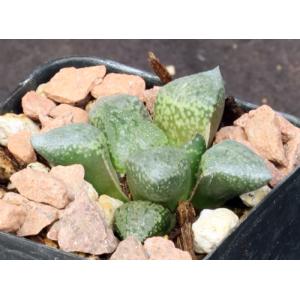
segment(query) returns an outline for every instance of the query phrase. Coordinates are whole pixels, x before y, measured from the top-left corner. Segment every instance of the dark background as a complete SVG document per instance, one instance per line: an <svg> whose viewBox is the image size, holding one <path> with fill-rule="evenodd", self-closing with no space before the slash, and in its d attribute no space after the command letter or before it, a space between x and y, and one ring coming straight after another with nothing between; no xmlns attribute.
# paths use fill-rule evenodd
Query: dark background
<svg viewBox="0 0 300 300"><path fill-rule="evenodd" d="M165 65L175 65L177 77L201 71L220 65L226 84L227 94L250 102L259 103L266 102L276 109L294 114L300 118L300 103L298 99L298 91L300 87L300 40L294 40L0 40L0 100L4 100L20 81L21 81L38 65L55 58L72 55L91 55L114 60L142 69L149 70L147 59L147 51L153 51Z"/></svg>

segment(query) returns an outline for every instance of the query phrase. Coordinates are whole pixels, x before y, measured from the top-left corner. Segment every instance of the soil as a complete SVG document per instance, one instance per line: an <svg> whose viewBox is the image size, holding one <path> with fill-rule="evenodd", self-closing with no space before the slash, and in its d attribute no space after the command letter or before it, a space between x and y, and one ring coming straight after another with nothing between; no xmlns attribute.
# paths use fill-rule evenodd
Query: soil
<svg viewBox="0 0 300 300"><path fill-rule="evenodd" d="M4 100L9 94L36 66L54 58L72 55L90 55L108 58L142 69L150 70L147 59L148 51L153 51L162 63L175 66L176 70L175 78L201 71L220 65L226 84L227 94L254 103L267 103L275 109L294 114L300 117L300 105L298 93L300 86L300 40L56 40L52 41L46 40L2 40L0 55L0 100Z"/></svg>

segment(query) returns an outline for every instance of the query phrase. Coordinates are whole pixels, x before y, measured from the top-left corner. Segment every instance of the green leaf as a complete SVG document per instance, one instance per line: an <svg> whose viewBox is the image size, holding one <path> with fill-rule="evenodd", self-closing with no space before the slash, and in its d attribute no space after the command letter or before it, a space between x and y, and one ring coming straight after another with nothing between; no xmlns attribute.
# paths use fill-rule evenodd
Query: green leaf
<svg viewBox="0 0 300 300"><path fill-rule="evenodd" d="M85 179L92 184L99 194L106 194L112 197L125 201L127 198L120 188L118 177L111 163L104 135L96 128L88 124L71 124L63 127L57 128L45 133L39 134L32 137L32 144L35 150L49 162L55 165L68 165L77 163L83 165L85 172Z"/></svg>
<svg viewBox="0 0 300 300"><path fill-rule="evenodd" d="M258 156L247 147L235 141L226 140L212 147L203 154L200 164L201 173L192 197L192 201L195 207L200 208L218 207L225 203L227 200L240 195L257 189L263 186L271 179L271 175L262 158Z"/></svg>
<svg viewBox="0 0 300 300"><path fill-rule="evenodd" d="M224 109L224 105L225 91L222 77L218 67L212 70L180 78L171 82L160 88L154 108L154 119L156 123L166 134L170 142L176 145L182 145L188 142L198 133L202 135L206 141L206 145L210 145L220 123Z"/></svg>
<svg viewBox="0 0 300 300"><path fill-rule="evenodd" d="M166 208L158 204L153 203L146 201L131 201L119 207L115 212L114 221L114 228L117 234L121 239L125 239L130 236L134 236L141 241L143 241L147 238L153 236L162 236L168 234L175 224L175 218L173 214Z"/></svg>
<svg viewBox="0 0 300 300"><path fill-rule="evenodd" d="M126 162L129 156L135 152L148 149L159 146L166 145L168 142L167 138L163 131L160 129L152 122L148 113L142 102L136 97L125 95L116 95L99 99L91 111L89 116L91 124L103 130L106 136L113 164L118 172L122 174L126 173Z"/></svg>
<svg viewBox="0 0 300 300"><path fill-rule="evenodd" d="M133 155L129 157L127 164L127 182L134 200L147 200L160 203L172 210L176 208L178 201L187 199L190 191L192 178L190 164L184 151L175 147L164 146L166 147L163 147L137 152Z"/></svg>

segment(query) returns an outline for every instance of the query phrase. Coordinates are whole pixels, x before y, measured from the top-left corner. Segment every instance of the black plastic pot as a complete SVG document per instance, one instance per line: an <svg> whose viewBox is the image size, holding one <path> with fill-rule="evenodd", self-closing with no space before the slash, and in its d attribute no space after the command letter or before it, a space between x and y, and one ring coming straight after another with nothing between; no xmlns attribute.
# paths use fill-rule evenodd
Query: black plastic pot
<svg viewBox="0 0 300 300"><path fill-rule="evenodd" d="M251 213L247 218L214 252L207 256L207 259L300 259L300 170L299 168L278 186L263 200L261 204L254 208ZM107 67L108 72L135 74L144 78L148 87L161 84L157 77L149 73L126 66L115 62L94 57L69 57L55 60L39 67L32 72L25 81L21 82L18 87L11 95L8 99L0 103L0 114L8 112L21 112L20 101L23 95L28 91L36 89L39 84L46 82L61 68L70 66L79 67L89 66L103 64ZM81 259L81 257L42 245L24 238L17 237L13 235L0 232L0 259ZM243 109L250 110L257 106L246 102L238 101L238 103ZM300 120L293 116L285 114L283 115L294 124L300 127Z"/></svg>

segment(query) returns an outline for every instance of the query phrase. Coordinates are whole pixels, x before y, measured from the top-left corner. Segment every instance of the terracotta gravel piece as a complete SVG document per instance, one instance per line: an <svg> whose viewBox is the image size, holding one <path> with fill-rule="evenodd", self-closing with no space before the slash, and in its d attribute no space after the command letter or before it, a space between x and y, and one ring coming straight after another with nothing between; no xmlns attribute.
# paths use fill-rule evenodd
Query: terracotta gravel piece
<svg viewBox="0 0 300 300"><path fill-rule="evenodd" d="M27 199L19 194L12 192L7 192L3 198L3 201L6 201L8 203L17 205L24 208L26 211L26 215L25 219L23 223L17 232L17 236L31 236L39 234L42 229L51 224L58 219L58 210L55 208L48 205L43 204L34 202Z"/></svg>
<svg viewBox="0 0 300 300"><path fill-rule="evenodd" d="M146 239L144 243L144 247L150 259L155 260L190 260L192 259L190 254L186 251L182 251L181 249L176 248L173 242L162 237L152 237L147 239Z"/></svg>
<svg viewBox="0 0 300 300"><path fill-rule="evenodd" d="M85 99L96 84L98 84L102 79L105 76L106 70L105 66L91 66L93 67L76 68L72 67L64 68L54 75L51 79L43 88L43 92L51 99L59 103L73 104L73 105Z"/></svg>
<svg viewBox="0 0 300 300"><path fill-rule="evenodd" d="M26 217L26 210L24 207L17 205L8 203L2 199L0 201L0 231L7 232L14 232L18 231L24 222Z"/></svg>
<svg viewBox="0 0 300 300"><path fill-rule="evenodd" d="M141 100L144 102L147 108L151 115L155 114L154 113L154 106L157 96L158 93L160 88L159 86L154 86L153 88L145 90L142 95L140 99Z"/></svg>
<svg viewBox="0 0 300 300"><path fill-rule="evenodd" d="M59 208L64 208L69 202L68 194L67 189L63 182L52 176L50 174L28 168L27 168L13 174L10 179L12 183L16 188L21 195L31 200L36 202L48 204L54 207Z"/></svg>
<svg viewBox="0 0 300 300"><path fill-rule="evenodd" d="M277 113L273 109L266 105L262 105L256 109L249 112L248 117L243 115L241 118L243 118L243 123L237 120L234 124L242 124L246 134L247 139L250 143L258 152L263 157L270 161L283 166L287 166L287 161L281 137L281 133L277 117Z"/></svg>
<svg viewBox="0 0 300 300"><path fill-rule="evenodd" d="M59 222L58 232L57 236L60 249L70 252L81 252L96 255L100 255L106 253L111 253L116 249L118 242L111 229L107 226L100 209L96 203L88 198L86 191L83 190L77 194L75 199L65 210L62 217Z"/></svg>
<svg viewBox="0 0 300 300"><path fill-rule="evenodd" d="M60 104L50 111L49 115L54 118L61 117L71 114L72 116L72 123L87 123L88 121L88 113L83 109L66 104Z"/></svg>
<svg viewBox="0 0 300 300"><path fill-rule="evenodd" d="M120 242L116 250L113 254L110 259L113 260L147 260L148 256L142 244L134 237L127 237L126 239Z"/></svg>
<svg viewBox="0 0 300 300"><path fill-rule="evenodd" d="M42 126L41 133L47 132L53 129L65 126L66 125L71 124L73 120L73 116L70 112L70 114L66 114L62 116L60 116L56 118L52 118L48 116L44 115L41 115L39 116L40 120Z"/></svg>
<svg viewBox="0 0 300 300"><path fill-rule="evenodd" d="M139 97L140 98L142 97L145 89L145 83L144 79L139 76L133 75L111 73L106 75L103 81L98 85L93 88L91 93L94 98L98 98L111 95L118 94L126 94Z"/></svg>
<svg viewBox="0 0 300 300"><path fill-rule="evenodd" d="M32 133L28 131L23 130L10 136L9 135L7 147L8 149L13 155L16 159L18 161L23 164L28 164L36 161L37 159L36 155L31 143L31 139Z"/></svg>
<svg viewBox="0 0 300 300"><path fill-rule="evenodd" d="M37 92L33 91L28 91L22 98L22 108L25 115L34 120L39 120L39 115L48 115L52 109L56 107L56 105L54 102L43 95L39 95Z"/></svg>
<svg viewBox="0 0 300 300"><path fill-rule="evenodd" d="M224 126L226 127L222 127L216 134L214 143L216 144L221 142L225 140L233 140L239 142L243 142L247 141L247 138L244 129L240 127L234 126Z"/></svg>
<svg viewBox="0 0 300 300"><path fill-rule="evenodd" d="M52 176L63 182L67 189L69 199L73 200L75 199L75 195L79 189L83 188L85 171L83 166L79 164L73 164L75 165L63 166L56 166L51 169L49 173Z"/></svg>

